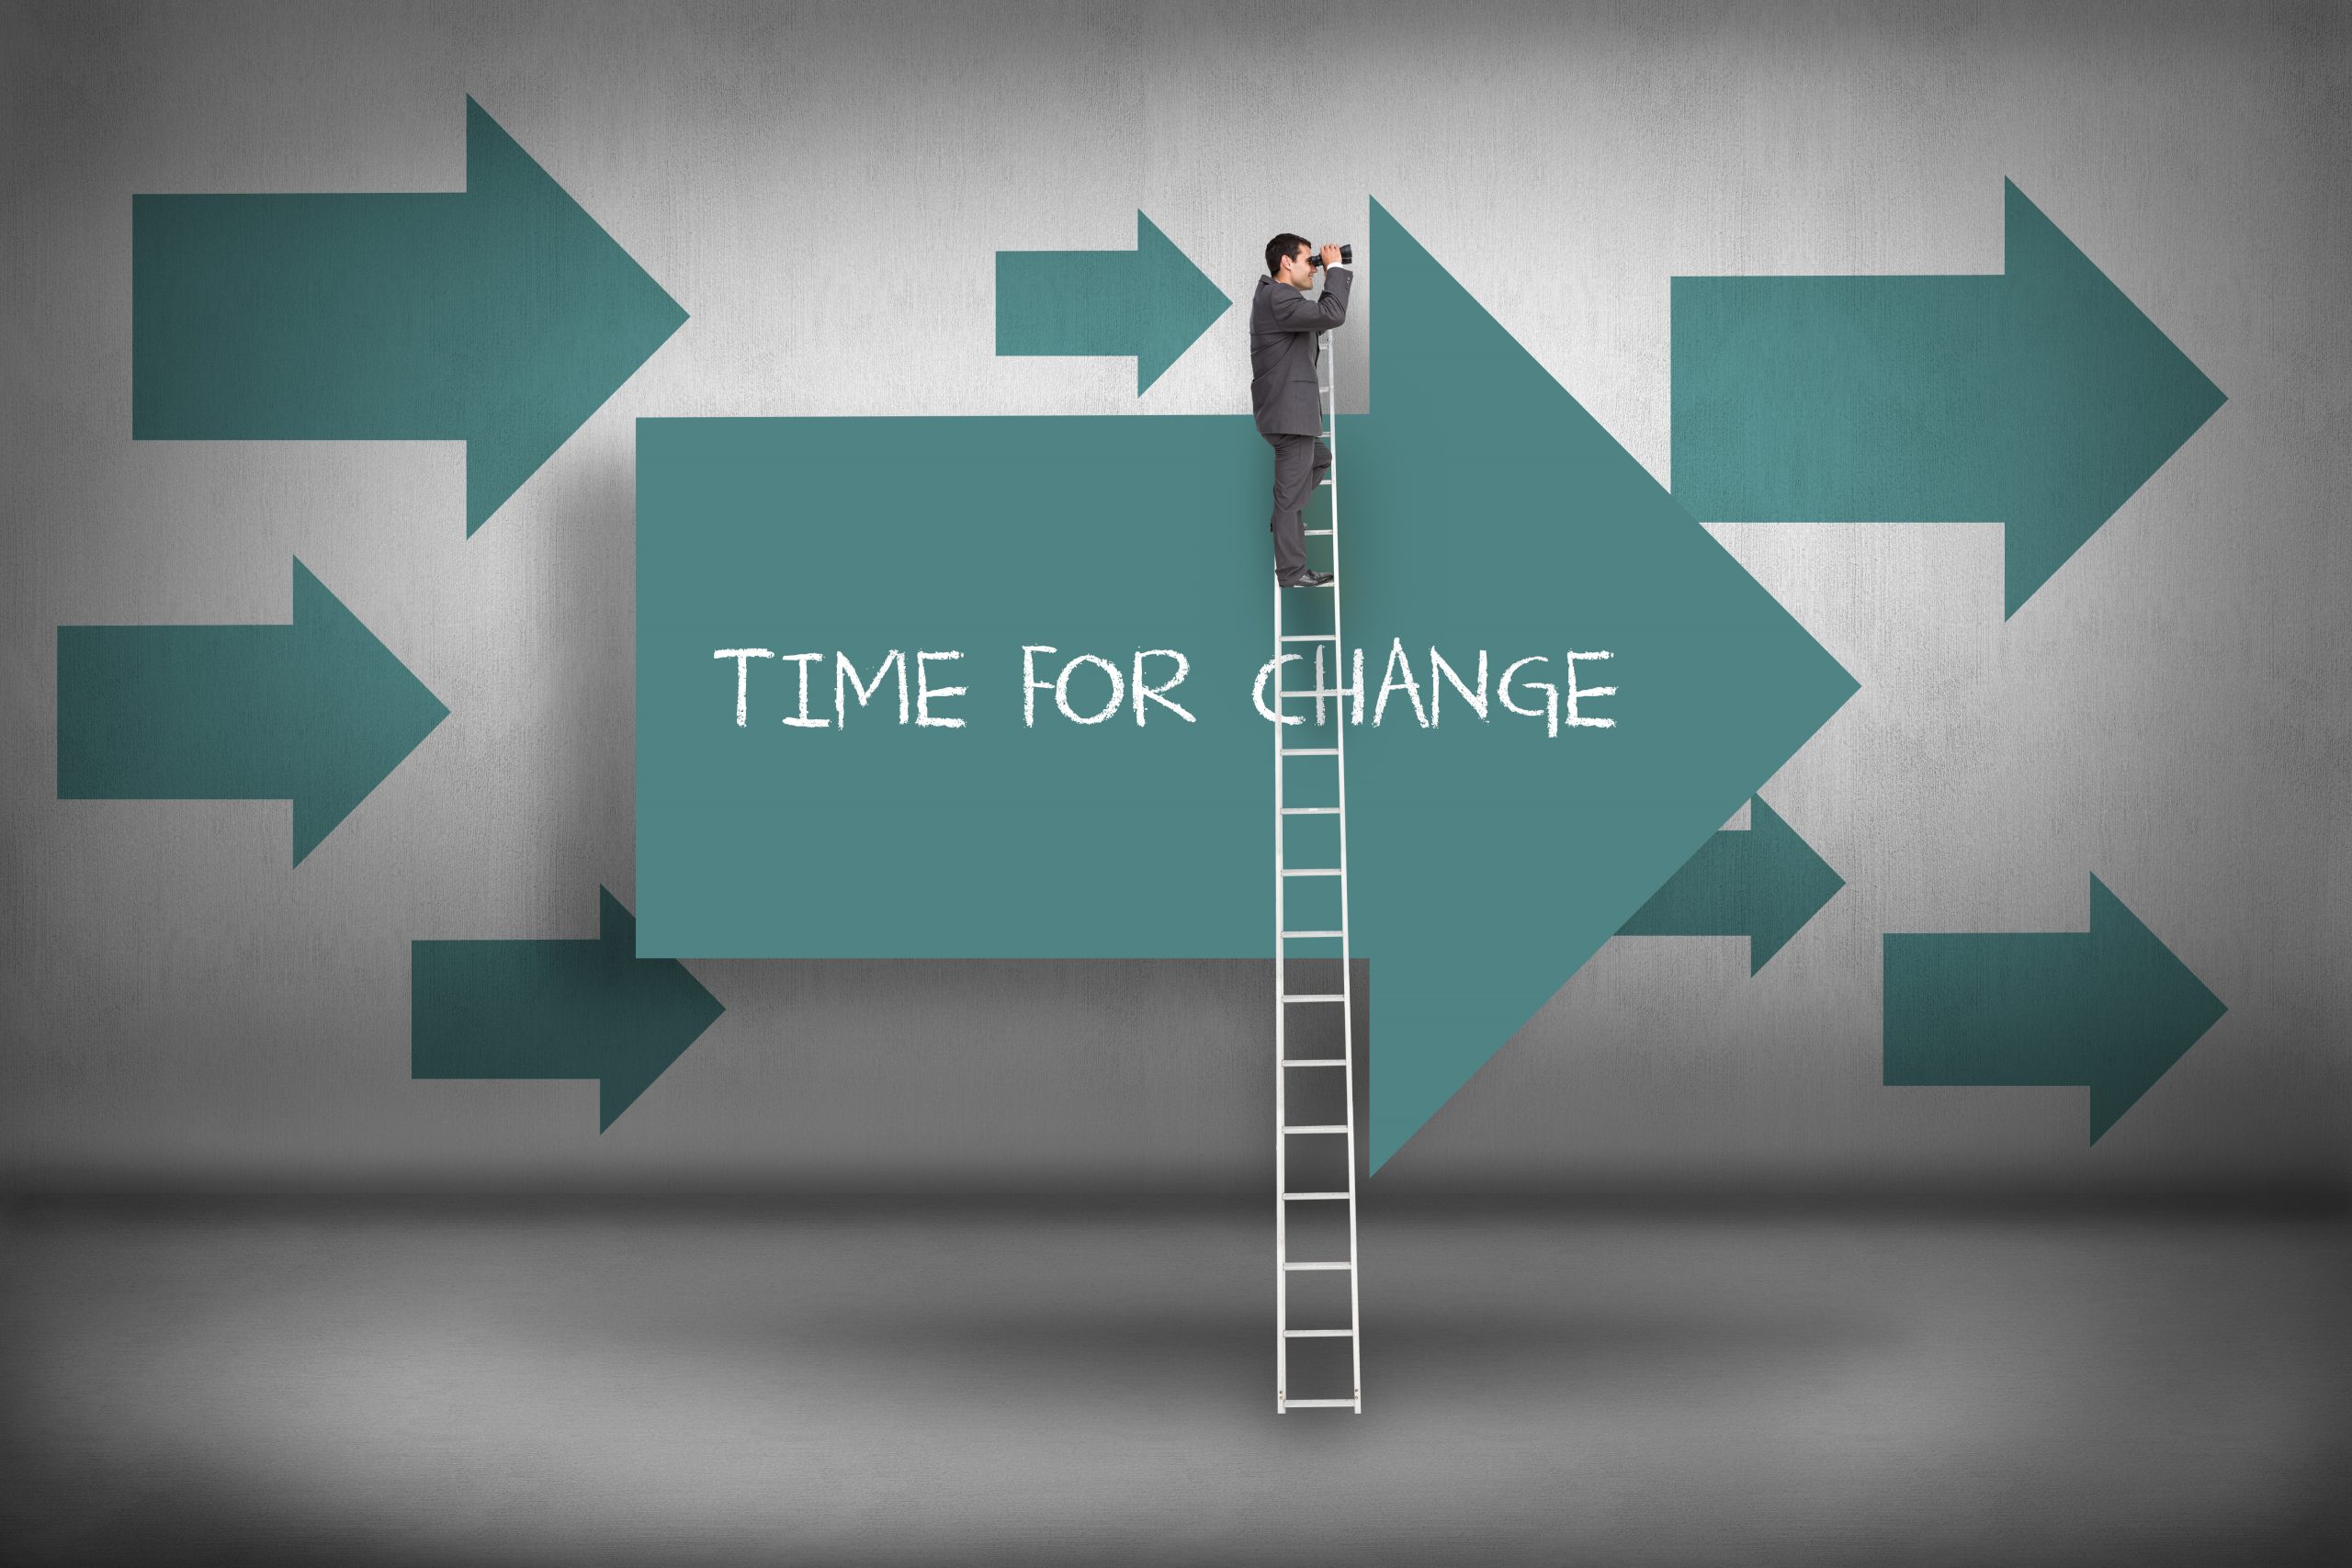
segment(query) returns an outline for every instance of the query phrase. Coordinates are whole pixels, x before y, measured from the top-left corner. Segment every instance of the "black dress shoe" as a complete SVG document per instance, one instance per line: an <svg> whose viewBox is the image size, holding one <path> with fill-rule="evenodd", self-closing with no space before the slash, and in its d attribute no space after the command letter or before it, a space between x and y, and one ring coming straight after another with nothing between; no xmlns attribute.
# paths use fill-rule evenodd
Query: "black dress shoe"
<svg viewBox="0 0 2352 1568"><path fill-rule="evenodd" d="M1317 587L1329 585L1333 580L1333 574L1309 570L1300 575L1288 579L1277 579L1277 585L1283 588Z"/></svg>

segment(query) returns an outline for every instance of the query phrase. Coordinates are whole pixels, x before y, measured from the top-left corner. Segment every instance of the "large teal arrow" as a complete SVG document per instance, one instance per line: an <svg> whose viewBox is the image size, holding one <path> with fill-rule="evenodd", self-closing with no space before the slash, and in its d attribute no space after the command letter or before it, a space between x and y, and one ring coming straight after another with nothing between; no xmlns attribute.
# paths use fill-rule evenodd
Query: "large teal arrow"
<svg viewBox="0 0 2352 1568"><path fill-rule="evenodd" d="M466 440L469 536L686 320L680 307L469 97L467 101L467 188L459 194L143 195L133 197L133 434L136 439Z"/></svg>
<svg viewBox="0 0 2352 1568"><path fill-rule="evenodd" d="M1716 832L1618 931L1626 936L1747 936L1750 941L1751 975L1760 970L1844 885L1843 880L1759 795L1752 798L1749 829Z"/></svg>
<svg viewBox="0 0 2352 1568"><path fill-rule="evenodd" d="M1704 521L1996 521L2004 524L2006 613L2015 612L2224 400L2223 394L2016 186L2006 182L2005 274L1998 276L1899 276L1675 277L1671 291L1672 469L1675 497Z"/></svg>
<svg viewBox="0 0 2352 1568"><path fill-rule="evenodd" d="M640 951L672 956L1266 956L1272 952L1272 730L1250 705L1251 678L1271 653L1270 452L1247 417L643 420L638 428L638 883ZM1366 649L1364 719L1347 733L1351 929L1379 978L1371 1067L1370 1157L1385 1162L1854 691L1852 678L1376 203L1361 259L1381 276L1376 412L1345 419L1336 439L1348 642ZM1564 722L1566 655L1609 651L1577 670L1600 728ZM1190 671L1170 694L1193 718L1132 699L1135 669L1163 684L1175 670L1180 651ZM1486 717L1451 686L1432 691L1431 647L1486 699ZM1330 359L1340 380L1365 373L1363 344L1340 330ZM1325 760L1299 758L1291 799L1330 784ZM1311 629L1317 594L1293 591L1289 631ZM1417 691L1379 693L1401 647ZM1117 667L1128 705L1111 708L1111 676L1081 652ZM1023 694L1023 645L1047 688ZM1510 701L1498 698L1503 670L1521 659Z"/></svg>
<svg viewBox="0 0 2352 1568"><path fill-rule="evenodd" d="M682 965L671 960L641 960L636 954L636 920L613 895L600 887L599 935L586 940L417 940L412 942L412 1077L418 1079L595 1079L599 1081L600 1131L608 1127L725 1010Z"/></svg>
<svg viewBox="0 0 2352 1568"><path fill-rule="evenodd" d="M2083 933L1883 934L1883 1078L1887 1085L2088 1086L2090 1143L2097 1142L2227 1010L2095 874L2089 878L2090 930Z"/></svg>
<svg viewBox="0 0 2352 1568"><path fill-rule="evenodd" d="M1049 252L1000 251L996 253L996 353L1001 356L1134 356L1136 360L1136 390L1139 397L1229 307L1230 301L1186 255L1138 209L1136 249L1125 252Z"/></svg>
<svg viewBox="0 0 2352 1568"><path fill-rule="evenodd" d="M298 559L293 560L292 621L285 626L62 626L57 628L57 776L60 799L287 799L292 802L292 862L298 865L447 715L448 710Z"/></svg>

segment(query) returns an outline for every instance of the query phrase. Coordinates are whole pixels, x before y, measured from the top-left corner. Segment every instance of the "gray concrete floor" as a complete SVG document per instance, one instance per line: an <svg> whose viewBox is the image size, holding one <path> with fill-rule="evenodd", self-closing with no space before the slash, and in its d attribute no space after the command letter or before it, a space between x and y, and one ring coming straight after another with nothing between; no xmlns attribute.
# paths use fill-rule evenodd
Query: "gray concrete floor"
<svg viewBox="0 0 2352 1568"><path fill-rule="evenodd" d="M11 1562L804 1562L2289 1563L2346 1562L2344 1496L2352 1488L2351 1252L2343 1223L2312 1216L1519 1210L1471 1203L1365 1213L1365 1413L1273 1413L1269 1217L1259 1207L921 1207L444 1200L18 1201L0 1213L0 1502Z"/></svg>

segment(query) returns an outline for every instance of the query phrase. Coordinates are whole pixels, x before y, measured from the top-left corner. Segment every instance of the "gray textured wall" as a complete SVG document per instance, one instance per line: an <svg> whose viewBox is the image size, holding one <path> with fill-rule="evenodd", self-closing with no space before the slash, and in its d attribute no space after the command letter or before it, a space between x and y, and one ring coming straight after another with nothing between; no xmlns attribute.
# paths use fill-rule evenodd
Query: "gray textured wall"
<svg viewBox="0 0 2352 1568"><path fill-rule="evenodd" d="M2229 394L2230 401L2012 622L2003 623L1996 526L1720 526L1715 536L1862 682L1862 691L1764 792L1849 886L1759 977L1732 941L1617 941L1588 964L1380 1179L1385 1185L1962 1185L2064 1190L2341 1182L2347 1172L2348 718L2346 138L2352 32L2336 8L1857 6L10 6L0 13L5 355L0 723L0 1162L19 1181L770 1181L819 1186L1255 1186L1270 1166L1266 964L698 963L728 1013L608 1134L595 1135L591 1086L408 1080L408 940L591 934L600 880L632 903L630 421L639 414L1243 412L1240 315L1227 317L1136 405L1129 363L992 357L992 252L1127 246L1138 205L1240 299L1275 229L1360 237L1375 195L1653 471L1668 479L1668 279L1676 273L1999 271L2002 177L2017 182ZM135 192L454 189L462 181L465 94L472 93L693 314L685 328L470 542L458 446L133 443L130 437L130 197ZM60 801L54 797L54 627L64 623L283 621L295 552L449 705L453 716L298 870L283 804ZM1891 1090L1879 1085L1877 942L1883 930L2081 930L2095 871L2230 1005L2230 1013L2094 1151L2079 1090ZM1379 260L1367 255L1360 330L1376 333Z"/></svg>

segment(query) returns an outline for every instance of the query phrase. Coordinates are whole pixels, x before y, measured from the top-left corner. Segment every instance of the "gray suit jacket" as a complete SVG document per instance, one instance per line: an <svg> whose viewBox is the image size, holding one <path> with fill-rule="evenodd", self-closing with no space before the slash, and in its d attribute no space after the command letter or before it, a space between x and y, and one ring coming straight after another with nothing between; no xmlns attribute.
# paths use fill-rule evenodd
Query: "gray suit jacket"
<svg viewBox="0 0 2352 1568"><path fill-rule="evenodd" d="M1250 325L1253 416L1261 434L1320 434L1321 408L1317 381L1317 333L1343 323L1352 273L1347 268L1329 268L1320 298L1311 299L1295 288L1267 276L1261 278L1252 302Z"/></svg>

